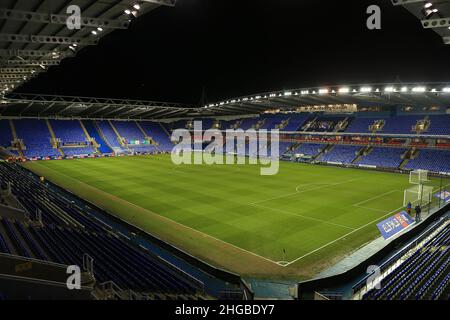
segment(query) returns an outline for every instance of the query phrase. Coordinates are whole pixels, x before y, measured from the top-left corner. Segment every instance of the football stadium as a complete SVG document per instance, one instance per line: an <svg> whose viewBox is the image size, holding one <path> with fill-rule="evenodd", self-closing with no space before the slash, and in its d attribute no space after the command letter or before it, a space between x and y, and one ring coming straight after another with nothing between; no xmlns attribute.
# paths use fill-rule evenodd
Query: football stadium
<svg viewBox="0 0 450 320"><path fill-rule="evenodd" d="M450 81L420 81L362 82L342 80L350 84L311 85L272 91L257 91L216 100L202 99L202 103L160 102L132 96L117 98L49 93L25 92L23 88L31 83L45 83L55 68L66 68L63 61L70 59L74 69L82 65L88 50L101 45L103 38L112 43L116 36L137 33L134 25L150 20L161 10L169 16L182 0L127 1L1 0L0 11L0 300L270 300L446 300L450 299ZM394 1L385 6L406 16L419 34L439 39L440 50L447 50L450 42L450 1ZM448 77L448 64L440 69ZM234 86L247 80L235 78ZM420 80L421 69L417 66L416 78ZM77 20L77 8L82 12Z"/></svg>

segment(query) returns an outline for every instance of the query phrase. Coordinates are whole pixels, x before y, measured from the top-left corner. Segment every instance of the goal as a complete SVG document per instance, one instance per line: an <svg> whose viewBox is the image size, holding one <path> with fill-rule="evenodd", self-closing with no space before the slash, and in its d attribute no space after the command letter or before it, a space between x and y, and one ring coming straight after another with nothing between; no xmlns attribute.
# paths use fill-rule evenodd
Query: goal
<svg viewBox="0 0 450 320"><path fill-rule="evenodd" d="M404 206L406 206L410 202L413 206L419 204L421 207L430 203L432 198L433 189L434 188L430 186L419 185L406 189L404 192Z"/></svg>
<svg viewBox="0 0 450 320"><path fill-rule="evenodd" d="M404 191L404 206L408 206L406 205L410 202L413 206L418 204L422 206L427 204L431 202L433 190L434 187L423 185L429 181L428 176L428 171L424 170L415 170L410 172L409 183L415 185L405 190Z"/></svg>
<svg viewBox="0 0 450 320"><path fill-rule="evenodd" d="M428 171L426 170L415 170L410 172L409 180L410 184L422 184L428 182Z"/></svg>

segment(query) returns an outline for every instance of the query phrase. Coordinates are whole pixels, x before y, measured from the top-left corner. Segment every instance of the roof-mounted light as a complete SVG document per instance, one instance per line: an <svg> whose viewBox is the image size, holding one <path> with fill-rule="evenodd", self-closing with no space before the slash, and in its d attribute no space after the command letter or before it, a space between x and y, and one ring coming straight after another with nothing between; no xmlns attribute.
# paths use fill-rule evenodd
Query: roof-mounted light
<svg viewBox="0 0 450 320"><path fill-rule="evenodd" d="M414 87L412 90L412 92L419 93L425 92L426 90L426 88L424 87Z"/></svg>

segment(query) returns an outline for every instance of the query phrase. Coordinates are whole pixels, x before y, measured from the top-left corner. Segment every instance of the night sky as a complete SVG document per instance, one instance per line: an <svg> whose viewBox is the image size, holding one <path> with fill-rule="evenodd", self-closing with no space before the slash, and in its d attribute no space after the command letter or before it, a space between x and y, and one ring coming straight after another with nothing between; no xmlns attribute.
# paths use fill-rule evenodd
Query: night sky
<svg viewBox="0 0 450 320"><path fill-rule="evenodd" d="M445 46L439 36L432 31L423 29L418 19L403 8L394 7L386 0L179 0L176 8L162 7L134 21L130 29L116 31L103 38L98 46L85 48L76 57L64 60L60 66L54 67L19 89L20 92L141 99L199 104L204 90L208 102L269 91L303 87L384 82L450 81L450 46ZM366 7L377 3L382 9L382 30L371 31L366 28Z"/></svg>

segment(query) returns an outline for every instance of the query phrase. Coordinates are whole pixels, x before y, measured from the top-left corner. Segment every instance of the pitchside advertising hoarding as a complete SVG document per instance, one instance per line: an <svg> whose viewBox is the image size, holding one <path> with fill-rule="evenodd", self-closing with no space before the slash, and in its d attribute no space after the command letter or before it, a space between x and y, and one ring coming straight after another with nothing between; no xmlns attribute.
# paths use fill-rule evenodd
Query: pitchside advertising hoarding
<svg viewBox="0 0 450 320"><path fill-rule="evenodd" d="M445 190L447 191L442 191L435 194L435 198L436 197L440 199L445 203L449 203L450 201L450 191Z"/></svg>
<svg viewBox="0 0 450 320"><path fill-rule="evenodd" d="M404 230L414 223L414 221L405 211L401 211L403 212L398 213L391 217L382 221L376 225L380 231L382 235L386 240L392 237L400 232Z"/></svg>

